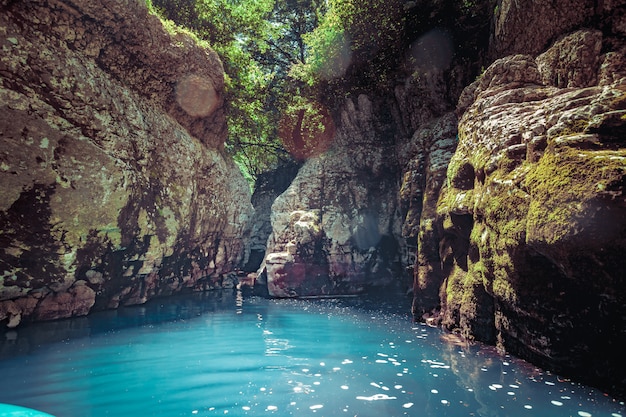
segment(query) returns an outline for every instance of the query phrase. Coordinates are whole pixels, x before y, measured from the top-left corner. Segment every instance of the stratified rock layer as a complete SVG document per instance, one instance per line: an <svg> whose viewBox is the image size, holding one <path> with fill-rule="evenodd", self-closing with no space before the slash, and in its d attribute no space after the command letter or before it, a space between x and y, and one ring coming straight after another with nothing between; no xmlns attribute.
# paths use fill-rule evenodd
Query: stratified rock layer
<svg viewBox="0 0 626 417"><path fill-rule="evenodd" d="M623 46L615 49L616 39L606 39L599 30L580 30L560 39L539 56L513 55L495 61L476 82L468 87L459 100L459 145L449 164L446 183L437 202L433 225L438 238L437 253L431 254L433 247L420 247L419 256L430 257L429 268L416 269L415 314L420 315L440 306L443 326L460 330L465 336L497 344L501 348L566 375L573 375L624 396L626 368L621 349L626 343L626 256L626 86L626 60ZM438 291L440 304L431 302Z"/></svg>
<svg viewBox="0 0 626 417"><path fill-rule="evenodd" d="M150 15L143 2L108 1L55 2L51 1L1 2L0 20L0 284L0 320L12 328L22 321L51 319L85 314L92 310L145 302L150 297L179 291L184 288L205 289L220 286L224 275L238 265L243 256L243 242L252 210L248 186L232 162L224 158L221 152L226 130L222 107L223 69L215 52L197 46L188 35L168 33L155 16Z"/></svg>

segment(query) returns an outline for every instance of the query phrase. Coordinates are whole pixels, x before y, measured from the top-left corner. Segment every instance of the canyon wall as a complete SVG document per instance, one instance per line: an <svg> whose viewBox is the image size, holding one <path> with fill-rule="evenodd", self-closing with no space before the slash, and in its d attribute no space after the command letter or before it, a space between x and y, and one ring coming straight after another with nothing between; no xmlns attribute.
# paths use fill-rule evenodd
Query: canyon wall
<svg viewBox="0 0 626 417"><path fill-rule="evenodd" d="M301 165L300 163L293 162L285 163L270 171L260 174L256 179L251 201L254 207L254 215L251 219L251 225L250 238L248 242L249 252L247 263L241 268L245 272L252 273L253 277L261 265L264 259L266 251L268 239L272 232L271 216L272 210L272 205L278 196L286 190L296 176Z"/></svg>
<svg viewBox="0 0 626 417"><path fill-rule="evenodd" d="M626 86L626 2L563 1L526 3L502 0L496 13L489 53L496 59L475 82L466 88L458 101L458 147L448 166L442 190L424 199L418 242L418 262L415 269L414 312L417 317L442 324L468 338L484 341L552 370L604 388L617 395L624 395L626 368L621 351L626 342L626 257Z"/></svg>
<svg viewBox="0 0 626 417"><path fill-rule="evenodd" d="M336 110L336 139L329 150L308 160L288 190L277 199L272 209L272 232L263 271L271 295L282 297L348 294L399 283L406 266L413 269L414 314L417 319L439 324L469 340L480 340L558 372L623 395L625 369L620 347L626 343L626 292L624 280L626 244L625 157L625 2L562 1L526 3L502 0L493 11L491 36L473 62L457 55L443 66L435 59L421 63L409 74L400 71L392 94L365 92L353 94ZM420 49L432 39L430 31L415 40ZM477 78L470 76L483 62L486 67ZM452 33L435 29L436 37Z"/></svg>
<svg viewBox="0 0 626 417"><path fill-rule="evenodd" d="M480 66L477 60L479 46L488 43L489 7L478 8L464 16L456 16L450 12L460 9L450 3L425 1L405 3L407 39L398 40L399 62L389 63L390 73L364 81L363 75L373 63L355 60L341 80L335 80L327 93L335 99L323 98L332 109L336 134L330 148L308 159L289 188L275 202L272 208L272 233L268 242L267 254L259 278L266 283L271 295L283 297L342 295L392 287L411 293L414 264L420 263L417 242L423 210L429 212L445 179L447 165L457 145L457 117L454 109L459 95ZM433 302L439 301L436 293Z"/></svg>
<svg viewBox="0 0 626 417"><path fill-rule="evenodd" d="M228 273L245 260L244 243L252 210L248 185L230 159L222 155L226 129L223 107L223 68L216 54L183 33L169 33L141 1L4 1L0 2L0 274L0 323L13 327L24 321L53 319L85 314L93 310L142 303L154 296L174 293L186 289L200 290L232 285Z"/></svg>
<svg viewBox="0 0 626 417"><path fill-rule="evenodd" d="M407 253L406 245L401 238L401 220L397 195L399 174L396 160L395 137L391 115L385 112L385 108L364 95L346 101L336 122L336 133L333 144L326 151L307 160L288 189L273 202L271 218L272 233L268 241L267 252L259 279L267 284L269 295L277 297L328 296L360 293L372 288L391 285L401 285Z"/></svg>
<svg viewBox="0 0 626 417"><path fill-rule="evenodd" d="M416 262L417 238L424 204L437 194L443 183L448 163L457 145L457 118L454 110L457 99L478 64L468 57L475 54L473 48L488 41L484 16L461 17L454 29L439 26L455 20L448 4L422 1L406 3L404 11L417 20L406 25L415 27L407 46L407 52L395 66L384 86L368 84L360 87L355 85L368 62L355 62L343 80L335 85L328 94L338 99L331 102L335 134L329 148L308 159L289 188L277 198L272 207L272 233L268 241L266 257L260 270L259 281L267 285L270 296L285 297L345 295L392 288L410 293L412 289L413 266Z"/></svg>

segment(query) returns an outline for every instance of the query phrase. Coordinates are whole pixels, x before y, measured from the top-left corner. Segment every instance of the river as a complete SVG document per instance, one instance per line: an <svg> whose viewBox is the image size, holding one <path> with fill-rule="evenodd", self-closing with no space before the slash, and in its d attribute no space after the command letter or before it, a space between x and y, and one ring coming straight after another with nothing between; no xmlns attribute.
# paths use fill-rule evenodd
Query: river
<svg viewBox="0 0 626 417"><path fill-rule="evenodd" d="M154 300L144 305L97 313L86 317L35 324L0 334L0 402L32 408L60 417L147 416L355 416L370 417L415 416L603 416L626 417L625 405L592 388L557 377L515 357L499 355L493 348L479 344L467 345L437 328L411 322L408 300L352 298L315 300L273 300L221 291Z"/></svg>

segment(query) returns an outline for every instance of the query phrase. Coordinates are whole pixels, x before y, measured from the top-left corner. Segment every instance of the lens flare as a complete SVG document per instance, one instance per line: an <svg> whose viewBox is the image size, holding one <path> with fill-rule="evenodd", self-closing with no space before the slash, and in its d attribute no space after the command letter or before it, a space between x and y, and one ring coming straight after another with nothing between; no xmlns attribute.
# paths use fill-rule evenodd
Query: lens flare
<svg viewBox="0 0 626 417"><path fill-rule="evenodd" d="M211 114L217 108L219 101L219 96L211 80L197 75L192 74L180 80L177 85L176 92L176 99L181 108L189 115L193 117L205 117Z"/></svg>
<svg viewBox="0 0 626 417"><path fill-rule="evenodd" d="M317 72L319 77L324 80L330 80L341 77L345 74L351 62L352 56L352 52L350 46L351 41L348 35L343 32L338 32L333 38L332 43L332 47L329 47L325 54L327 54L320 64Z"/></svg>
<svg viewBox="0 0 626 417"><path fill-rule="evenodd" d="M443 30L439 29L433 29L422 36L411 45L411 56L416 69L425 72L436 70L446 70L449 66L452 60L454 53L454 48L450 34Z"/></svg>
<svg viewBox="0 0 626 417"><path fill-rule="evenodd" d="M297 160L305 160L311 157L321 154L329 148L333 141L336 129L330 113L325 107L318 103L313 102L310 102L299 105L293 106L287 110L283 116L279 126L279 136L286 150Z"/></svg>

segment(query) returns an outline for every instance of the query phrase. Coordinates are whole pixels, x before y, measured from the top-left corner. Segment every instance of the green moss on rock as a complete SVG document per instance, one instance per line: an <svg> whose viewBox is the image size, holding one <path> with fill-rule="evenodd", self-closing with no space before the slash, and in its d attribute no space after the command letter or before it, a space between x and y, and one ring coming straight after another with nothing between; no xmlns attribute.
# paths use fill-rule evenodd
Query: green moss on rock
<svg viewBox="0 0 626 417"><path fill-rule="evenodd" d="M528 224L528 240L552 244L575 235L594 217L602 202L598 200L599 194L622 181L626 173L626 150L591 151L562 147L555 149L549 149L525 179L524 184L532 196L527 218Z"/></svg>

